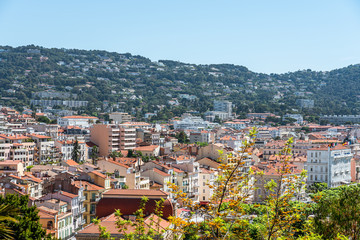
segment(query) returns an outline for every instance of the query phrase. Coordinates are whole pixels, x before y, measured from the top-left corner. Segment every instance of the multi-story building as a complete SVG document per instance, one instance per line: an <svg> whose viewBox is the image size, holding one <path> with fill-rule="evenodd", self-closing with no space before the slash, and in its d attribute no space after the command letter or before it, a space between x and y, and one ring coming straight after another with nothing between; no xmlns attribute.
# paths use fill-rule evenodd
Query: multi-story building
<svg viewBox="0 0 360 240"><path fill-rule="evenodd" d="M36 145L36 152L38 155L37 157L39 162L42 163L52 160L53 162L55 156L54 153L55 148L55 144L53 139L50 138L52 137L36 134L31 134L30 136Z"/></svg>
<svg viewBox="0 0 360 240"><path fill-rule="evenodd" d="M128 113L118 112L114 112L109 114L109 118L114 121L115 124L119 124L125 122L130 122L132 118Z"/></svg>
<svg viewBox="0 0 360 240"><path fill-rule="evenodd" d="M24 172L24 175L22 176L9 175L9 176L6 180L9 184L8 186L5 182L5 187L10 188L14 188L22 192L23 193L28 194L30 198L31 197L37 199L43 196L43 184L44 184L43 180L37 178L29 172Z"/></svg>
<svg viewBox="0 0 360 240"><path fill-rule="evenodd" d="M12 146L12 145L8 139L0 136L0 161L1 161L5 160L10 159L10 150Z"/></svg>
<svg viewBox="0 0 360 240"><path fill-rule="evenodd" d="M260 163L252 167L255 172L261 172L261 174L256 174L255 177L256 180L254 185L255 189L253 193L253 201L259 203L264 201L269 195L275 193L265 187L266 183L270 181L274 181L279 185L280 181L289 180L294 181L295 179L300 177L302 170L297 169L295 165L290 165L290 163L288 167L290 172L285 174L280 174L283 167L283 164L274 164ZM298 199L303 199L305 196L305 185L295 194ZM286 182L282 182L281 193L283 193L290 188L288 185Z"/></svg>
<svg viewBox="0 0 360 240"><path fill-rule="evenodd" d="M201 130L203 131L194 132L190 132L190 143L202 142L209 143L214 143L215 139L215 134L213 132L205 130Z"/></svg>
<svg viewBox="0 0 360 240"><path fill-rule="evenodd" d="M136 145L136 129L131 127L123 127L117 124L107 124L109 125L101 124L95 124L90 129L90 138L91 142L95 143L99 148L99 156L108 156L111 152L116 151L134 149Z"/></svg>
<svg viewBox="0 0 360 240"><path fill-rule="evenodd" d="M312 148L307 151L307 161L305 165L308 175L307 181L309 185L316 182L323 182L328 184L328 187L336 187L345 184L349 184L351 181L351 160L353 155L350 148L341 145L337 145L333 147L328 146L315 148Z"/></svg>
<svg viewBox="0 0 360 240"><path fill-rule="evenodd" d="M11 174L17 176L23 176L24 174L24 169L23 164L21 161L5 160L4 161L0 161L0 175L9 175Z"/></svg>
<svg viewBox="0 0 360 240"><path fill-rule="evenodd" d="M40 220L39 220L43 227L54 232L55 232L55 237L59 239L69 239L73 234L74 228L73 219L71 211L68 211L68 205L66 202L56 199L48 200L36 203L37 207L39 211Z"/></svg>
<svg viewBox="0 0 360 240"><path fill-rule="evenodd" d="M66 141L56 141L55 144L56 148L58 148L60 152L61 156L61 160L67 160L72 159L72 154L74 147L75 140L68 140ZM88 149L85 142L81 141L78 141L79 149L79 161L84 162L86 162L88 159Z"/></svg>
<svg viewBox="0 0 360 240"><path fill-rule="evenodd" d="M213 194L213 189L209 186L213 186L215 179L216 175L216 171L210 170L211 169L200 168L198 181L199 185L199 196L198 200L201 202L209 202L211 197Z"/></svg>
<svg viewBox="0 0 360 240"><path fill-rule="evenodd" d="M85 128L88 128L94 124L99 120L97 117L87 116L64 116L66 117L58 118L58 123L61 127L72 126L77 126Z"/></svg>
<svg viewBox="0 0 360 240"><path fill-rule="evenodd" d="M154 132L140 128L137 128L136 131L136 138L139 138L144 142L148 143L152 145L160 145L160 133L156 132Z"/></svg>
<svg viewBox="0 0 360 240"><path fill-rule="evenodd" d="M6 122L6 118L5 113L4 115L1 111L0 114L0 133L2 133L4 131Z"/></svg>
<svg viewBox="0 0 360 240"><path fill-rule="evenodd" d="M214 125L207 121L204 121L201 117L193 116L190 114L183 114L181 120L178 120L173 122L174 126L174 129L179 130L177 129L183 130L190 129L194 130L203 129L213 126L215 126Z"/></svg>
<svg viewBox="0 0 360 240"><path fill-rule="evenodd" d="M24 167L30 166L34 164L34 160L35 144L30 138L30 137L22 135L10 135L0 134L0 159L16 160L20 160L24 165Z"/></svg>
<svg viewBox="0 0 360 240"><path fill-rule="evenodd" d="M83 101L65 100L47 100L43 99L39 100L35 99L31 99L30 102L31 104L46 107L51 106L49 107L58 106L75 107L75 108L87 106L88 105L88 101Z"/></svg>
<svg viewBox="0 0 360 240"><path fill-rule="evenodd" d="M58 191L54 193L50 193L46 195L41 198L43 200L48 200L55 199L60 200L67 203L68 205L68 210L72 210L71 211L73 217L74 231L80 230L85 222L83 218L83 213L85 212L85 208L83 207L83 203L85 199L83 195L83 188L79 188L78 194L75 194L63 191Z"/></svg>
<svg viewBox="0 0 360 240"><path fill-rule="evenodd" d="M351 123L360 123L360 115L324 115L320 117L320 122L321 120L328 121L329 123L340 124L344 124L348 122Z"/></svg>
<svg viewBox="0 0 360 240"><path fill-rule="evenodd" d="M246 128L247 125L246 122L242 121L228 121L224 123L224 126L230 128L237 129L235 130L240 130Z"/></svg>
<svg viewBox="0 0 360 240"><path fill-rule="evenodd" d="M214 111L222 112L226 112L230 118L232 115L232 102L228 101L220 101L214 100Z"/></svg>
<svg viewBox="0 0 360 240"><path fill-rule="evenodd" d="M149 178L145 177L141 177L140 173L141 172L137 171L137 168L131 167L122 163L108 159L102 159L98 161L98 165L100 169L109 173L113 173L115 178L121 178L121 177L125 178L127 187L130 189L149 189L150 184L149 182Z"/></svg>
<svg viewBox="0 0 360 240"><path fill-rule="evenodd" d="M74 185L78 187L82 187L84 189L83 192L84 196L83 207L84 207L83 214L83 219L85 219L85 223L86 225L91 223L94 218L96 218L96 205L97 203L101 198L102 193L106 190L102 187L91 183L86 181L78 180L79 181L74 181Z"/></svg>

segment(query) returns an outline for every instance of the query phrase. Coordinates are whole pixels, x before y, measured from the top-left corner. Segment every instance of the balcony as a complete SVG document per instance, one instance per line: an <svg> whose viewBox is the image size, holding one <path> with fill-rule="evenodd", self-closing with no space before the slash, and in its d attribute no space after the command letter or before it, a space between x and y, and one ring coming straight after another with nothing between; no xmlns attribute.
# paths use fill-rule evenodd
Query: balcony
<svg viewBox="0 0 360 240"><path fill-rule="evenodd" d="M86 200L85 196L81 196L83 197L80 197L79 201L82 202Z"/></svg>
<svg viewBox="0 0 360 240"><path fill-rule="evenodd" d="M86 224L86 219L82 219L81 224L82 225Z"/></svg>
<svg viewBox="0 0 360 240"><path fill-rule="evenodd" d="M84 209L83 207L80 212L83 213L87 212L86 211L85 207Z"/></svg>

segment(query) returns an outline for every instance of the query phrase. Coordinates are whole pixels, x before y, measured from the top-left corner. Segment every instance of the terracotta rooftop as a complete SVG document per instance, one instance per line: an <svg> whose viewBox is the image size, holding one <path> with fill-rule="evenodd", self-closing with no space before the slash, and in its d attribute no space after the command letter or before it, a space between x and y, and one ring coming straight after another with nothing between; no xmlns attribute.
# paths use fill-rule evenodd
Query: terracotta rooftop
<svg viewBox="0 0 360 240"><path fill-rule="evenodd" d="M169 195L165 192L160 190L155 190L137 189L112 189L108 191L103 193L103 197L105 197L111 195L130 196L128 195L135 196L156 196L165 197L165 198Z"/></svg>
<svg viewBox="0 0 360 240"><path fill-rule="evenodd" d="M60 194L66 196L70 198L74 198L79 196L68 192L62 191L61 190Z"/></svg>
<svg viewBox="0 0 360 240"><path fill-rule="evenodd" d="M70 166L78 166L79 164L73 160L72 159L68 159L70 160L65 161L66 164Z"/></svg>
<svg viewBox="0 0 360 240"><path fill-rule="evenodd" d="M119 162L114 161L109 158L105 161L109 161L108 162L122 167L127 168L131 168L129 166Z"/></svg>
<svg viewBox="0 0 360 240"><path fill-rule="evenodd" d="M90 172L102 178L107 178L107 176L97 171L94 171Z"/></svg>
<svg viewBox="0 0 360 240"><path fill-rule="evenodd" d="M30 135L36 138L45 139L49 139L52 137L43 135L36 134L32 134Z"/></svg>
<svg viewBox="0 0 360 240"><path fill-rule="evenodd" d="M87 181L83 181L77 180L78 181L74 181L74 185L78 187L80 187L80 185L82 185L84 189L85 192L87 188L88 191L96 191L103 190L104 188L88 182Z"/></svg>
<svg viewBox="0 0 360 240"><path fill-rule="evenodd" d="M158 145L151 145L149 146L136 147L134 150L135 151L153 151L159 147Z"/></svg>
<svg viewBox="0 0 360 240"><path fill-rule="evenodd" d="M159 174L165 177L171 176L171 175L160 170L156 168L153 168L153 170L154 172Z"/></svg>

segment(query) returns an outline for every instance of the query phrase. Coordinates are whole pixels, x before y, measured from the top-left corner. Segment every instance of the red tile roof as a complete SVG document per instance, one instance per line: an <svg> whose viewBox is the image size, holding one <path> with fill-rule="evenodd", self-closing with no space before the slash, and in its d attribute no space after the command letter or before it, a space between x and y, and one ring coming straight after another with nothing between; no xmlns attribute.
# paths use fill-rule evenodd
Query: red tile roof
<svg viewBox="0 0 360 240"><path fill-rule="evenodd" d="M73 160L72 159L68 159L70 160L65 161L66 164L70 166L79 166L79 164Z"/></svg>
<svg viewBox="0 0 360 240"><path fill-rule="evenodd" d="M114 161L109 158L105 161L109 161L108 162L125 168L130 168L130 166L124 164L119 162Z"/></svg>
<svg viewBox="0 0 360 240"><path fill-rule="evenodd" d="M110 195L129 196L161 196L166 198L168 195L169 194L161 190L155 190L137 189L112 189L105 192L103 193L103 197L109 196Z"/></svg>
<svg viewBox="0 0 360 240"><path fill-rule="evenodd" d="M77 180L78 181L74 181L74 185L78 187L80 187L81 184L83 186L85 191L86 191L86 187L84 186L87 186L87 190L89 191L98 190L96 191L103 190L104 188L88 182L87 181L83 181Z"/></svg>
<svg viewBox="0 0 360 240"><path fill-rule="evenodd" d="M94 170L95 171L90 172L102 178L107 178L107 176L99 172Z"/></svg>
<svg viewBox="0 0 360 240"><path fill-rule="evenodd" d="M171 175L160 170L156 168L153 168L153 170L154 172L159 174L165 177L167 177L171 176Z"/></svg>
<svg viewBox="0 0 360 240"><path fill-rule="evenodd" d="M153 151L159 147L158 145L151 145L149 146L136 147L134 150L135 151Z"/></svg>
<svg viewBox="0 0 360 240"><path fill-rule="evenodd" d="M66 196L70 198L74 198L79 196L68 192L62 191L61 190L60 194Z"/></svg>

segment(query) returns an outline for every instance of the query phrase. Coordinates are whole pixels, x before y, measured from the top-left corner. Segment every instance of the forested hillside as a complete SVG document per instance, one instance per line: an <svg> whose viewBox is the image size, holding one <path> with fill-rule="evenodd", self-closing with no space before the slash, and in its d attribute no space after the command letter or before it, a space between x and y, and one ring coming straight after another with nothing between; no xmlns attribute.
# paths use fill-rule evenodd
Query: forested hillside
<svg viewBox="0 0 360 240"><path fill-rule="evenodd" d="M195 111L201 114L208 110L212 110L213 99L224 99L232 101L235 105L234 112L243 115L249 112L272 112L280 115L287 113L299 111L308 115L335 114L360 114L360 65L352 65L348 67L327 72L320 72L305 70L283 74L262 74L253 72L245 67L228 64L200 65L184 63L166 60L154 62L144 57L104 51L91 51L71 49L51 49L34 46L27 46L14 48L7 46L0 46L0 104L14 106L19 109L25 106L30 107L30 99L50 99L38 96L38 92L50 91L57 92L51 99L71 99L85 101L89 101L89 106L80 108L80 113L96 115L103 112L114 111L124 111L134 114L139 120L147 113L157 112L158 116L153 119L167 119L187 111ZM311 109L302 109L295 104L297 99L314 99L315 106Z"/></svg>

